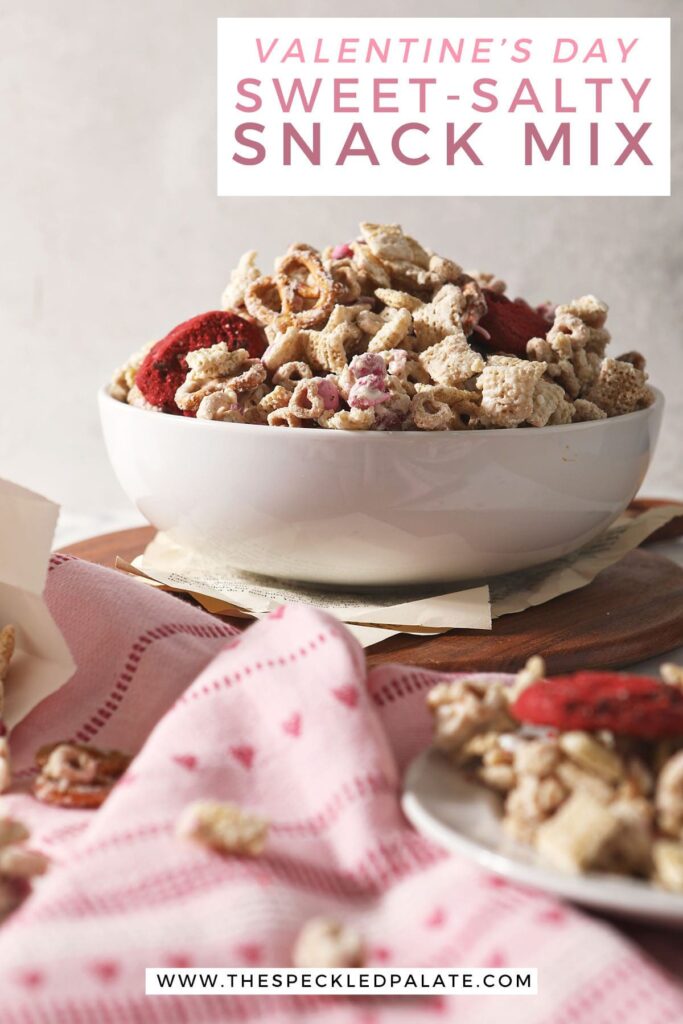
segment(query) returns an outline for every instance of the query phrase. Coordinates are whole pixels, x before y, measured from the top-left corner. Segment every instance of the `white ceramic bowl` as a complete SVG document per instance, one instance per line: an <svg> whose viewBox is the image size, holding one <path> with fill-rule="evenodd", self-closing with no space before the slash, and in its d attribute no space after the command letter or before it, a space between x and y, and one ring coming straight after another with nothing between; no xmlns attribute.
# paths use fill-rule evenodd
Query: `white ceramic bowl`
<svg viewBox="0 0 683 1024"><path fill-rule="evenodd" d="M586 543L616 519L636 493L648 467L660 426L663 404L661 393L650 408L617 418L545 428L467 432L356 432L277 428L207 421L146 411L117 402L103 388L99 399L104 435L111 462L124 489L146 518L179 544L211 559L217 568L231 566L248 572L326 584L362 586L481 579L555 559Z"/></svg>

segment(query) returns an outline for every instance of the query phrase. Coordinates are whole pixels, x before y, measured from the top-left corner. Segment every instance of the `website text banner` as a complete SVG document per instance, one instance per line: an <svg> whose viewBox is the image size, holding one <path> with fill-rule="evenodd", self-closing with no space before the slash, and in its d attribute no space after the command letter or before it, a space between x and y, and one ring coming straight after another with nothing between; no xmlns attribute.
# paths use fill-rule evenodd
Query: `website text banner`
<svg viewBox="0 0 683 1024"><path fill-rule="evenodd" d="M666 18L364 18L219 18L218 22L217 185L220 196L423 195L669 195L670 185L670 24Z"/></svg>

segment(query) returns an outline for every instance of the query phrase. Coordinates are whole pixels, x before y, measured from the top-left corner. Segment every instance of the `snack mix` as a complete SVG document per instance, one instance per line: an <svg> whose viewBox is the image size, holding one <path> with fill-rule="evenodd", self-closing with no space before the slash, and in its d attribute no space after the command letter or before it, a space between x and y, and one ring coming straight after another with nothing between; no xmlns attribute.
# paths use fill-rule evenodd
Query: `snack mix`
<svg viewBox="0 0 683 1024"><path fill-rule="evenodd" d="M204 313L174 328L168 336L135 354L114 376L109 392L118 400L143 408L204 419L275 426L357 430L452 430L546 426L618 416L652 404L643 356L633 351L616 358L605 357L607 305L590 294L565 305L532 307L522 299L508 299L504 282L488 273L464 272L456 262L429 251L395 225L361 224L357 240L321 251L298 242L276 261L273 274L261 274L253 251L243 254L222 297L223 310Z"/></svg>
<svg viewBox="0 0 683 1024"><path fill-rule="evenodd" d="M560 870L578 873L592 871L612 872L647 878L667 890L683 893L683 668L670 664L662 666L662 680L608 672L580 672L570 676L546 678L542 658L531 658L512 686L501 680L463 679L436 685L426 699L435 721L434 743L469 777L484 784L504 798L502 826L513 839L534 846L540 858Z"/></svg>

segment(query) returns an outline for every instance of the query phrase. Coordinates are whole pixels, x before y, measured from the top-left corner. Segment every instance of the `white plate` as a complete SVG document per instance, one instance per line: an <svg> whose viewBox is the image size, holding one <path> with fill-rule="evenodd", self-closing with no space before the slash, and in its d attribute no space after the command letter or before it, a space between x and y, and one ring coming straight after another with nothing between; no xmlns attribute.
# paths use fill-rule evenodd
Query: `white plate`
<svg viewBox="0 0 683 1024"><path fill-rule="evenodd" d="M562 873L542 864L532 848L521 845L508 838L501 828L500 800L490 791L465 779L438 751L428 750L413 761L406 774L402 802L404 813L418 831L450 852L467 857L489 871L526 886L535 888L600 911L683 928L683 896L663 891L643 881L614 875L598 874L579 876Z"/></svg>

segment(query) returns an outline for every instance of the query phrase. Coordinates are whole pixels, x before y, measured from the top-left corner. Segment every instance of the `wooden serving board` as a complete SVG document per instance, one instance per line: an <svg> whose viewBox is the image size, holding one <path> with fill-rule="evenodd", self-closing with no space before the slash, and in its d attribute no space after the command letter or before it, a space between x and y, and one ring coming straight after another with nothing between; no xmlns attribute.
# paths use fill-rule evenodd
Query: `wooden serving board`
<svg viewBox="0 0 683 1024"><path fill-rule="evenodd" d="M621 562L605 570L591 584L539 606L495 620L492 631L454 630L445 634L424 638L411 635L394 636L366 651L370 666L396 661L426 669L445 671L467 671L472 670L515 671L533 654L543 654L550 672L557 673L582 668L624 667L663 654L683 644L683 569L659 555L640 549L629 553ZM98 536L64 549L69 553L100 565L113 566L117 555L129 561L142 552L156 532L150 526ZM244 627L244 620L233 619L235 626Z"/></svg>

